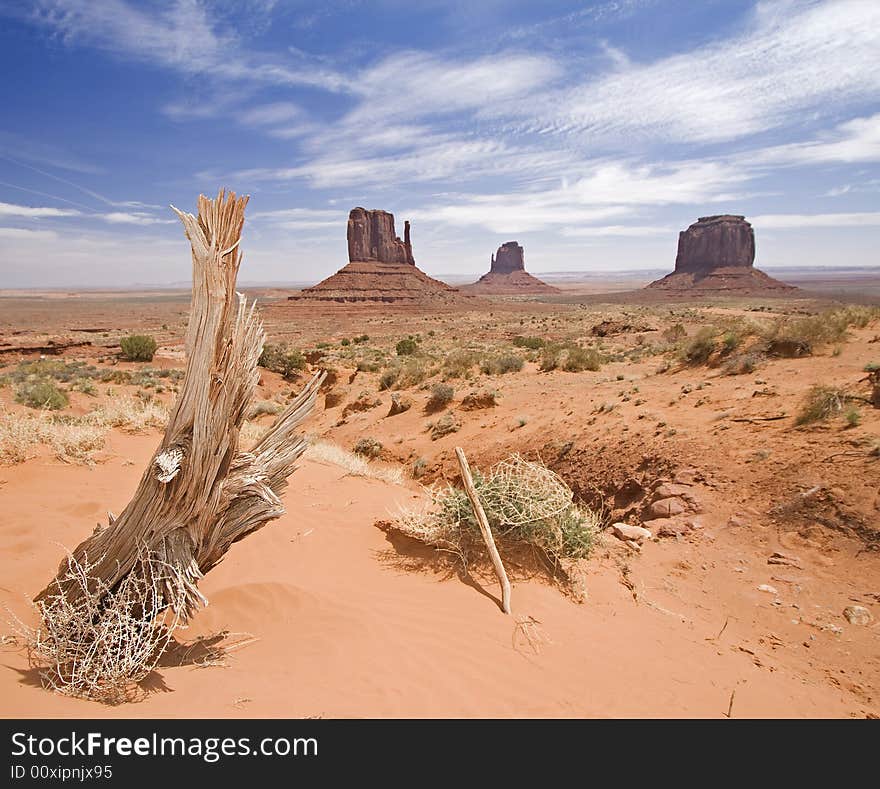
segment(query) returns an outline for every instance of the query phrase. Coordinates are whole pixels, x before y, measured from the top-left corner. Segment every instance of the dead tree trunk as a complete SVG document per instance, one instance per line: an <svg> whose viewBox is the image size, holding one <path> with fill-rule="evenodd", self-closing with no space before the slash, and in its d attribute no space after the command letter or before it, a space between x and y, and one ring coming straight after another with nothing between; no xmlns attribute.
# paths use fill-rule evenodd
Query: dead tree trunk
<svg viewBox="0 0 880 789"><path fill-rule="evenodd" d="M163 439L142 478L132 500L114 521L81 543L72 554L78 565L90 566L90 588L114 589L137 566L144 553L161 565L162 603L175 609L185 621L199 602L206 602L196 587L198 580L221 560L231 545L285 512L279 497L307 443L295 430L312 410L324 374L316 374L253 449L240 451L238 435L259 378L257 367L265 335L252 305L234 291L242 253L239 247L247 199L221 190L215 201L200 195L197 216L176 210L192 247L192 293L191 314L186 336L186 372ZM69 601L84 593L70 581L66 560L53 581L36 597L38 601L64 596Z"/></svg>
<svg viewBox="0 0 880 789"><path fill-rule="evenodd" d="M469 499L502 590L502 609L505 614L511 614L511 586L493 537L489 523L475 486L464 451L459 447L455 447L455 452L459 462L462 479L466 493Z"/></svg>

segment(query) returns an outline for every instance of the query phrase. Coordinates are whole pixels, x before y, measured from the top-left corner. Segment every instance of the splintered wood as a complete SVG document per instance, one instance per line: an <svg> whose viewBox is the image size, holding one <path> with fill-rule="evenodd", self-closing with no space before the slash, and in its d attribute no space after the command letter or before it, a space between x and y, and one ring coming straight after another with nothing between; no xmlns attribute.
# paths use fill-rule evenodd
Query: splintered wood
<svg viewBox="0 0 880 789"><path fill-rule="evenodd" d="M316 374L251 451L240 451L239 433L259 379L258 362L265 337L252 304L234 290L241 259L240 243L247 199L221 190L215 200L199 196L197 216L175 209L192 247L192 305L186 340L187 363L181 389L162 440L143 475L134 496L120 515L73 550L73 560L90 568L91 579L85 589L114 588L132 571L144 572L137 560L144 550L164 571L155 575L165 607L171 607L186 620L198 604L206 602L196 587L198 580L221 560L231 545L285 512L279 497L306 446L305 438L294 431L312 411L324 374ZM39 602L65 594L68 600L87 592L70 583L66 559L54 580L36 597Z"/></svg>

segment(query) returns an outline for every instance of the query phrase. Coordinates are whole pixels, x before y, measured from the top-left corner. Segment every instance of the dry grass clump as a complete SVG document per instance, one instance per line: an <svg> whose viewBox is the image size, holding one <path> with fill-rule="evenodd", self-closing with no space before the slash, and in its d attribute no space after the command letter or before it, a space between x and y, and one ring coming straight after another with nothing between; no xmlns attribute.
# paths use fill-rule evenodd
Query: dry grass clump
<svg viewBox="0 0 880 789"><path fill-rule="evenodd" d="M320 440L312 440L303 456L313 460L326 462L342 468L349 474L379 480L393 484L403 484L404 474L401 468L373 464L363 457L348 451L338 445L328 441Z"/></svg>
<svg viewBox="0 0 880 789"><path fill-rule="evenodd" d="M424 359L415 357L406 357L405 360L395 361L384 370L379 379L379 390L406 389L420 384L428 378L433 372L427 365Z"/></svg>
<svg viewBox="0 0 880 789"><path fill-rule="evenodd" d="M433 412L439 411L446 407L454 398L454 390L452 386L444 383L436 383L431 388L429 397L426 403L426 411Z"/></svg>
<svg viewBox="0 0 880 789"><path fill-rule="evenodd" d="M474 484L501 554L523 547L535 550L552 568L560 568L562 561L586 558L590 553L601 525L601 517L591 510L579 507L574 503L572 491L560 477L541 463L527 461L516 454L494 465L485 475L474 470ZM403 510L395 525L401 532L422 542L453 554L466 565L485 556L485 546L470 503L463 489L451 485L430 490L430 503L423 510Z"/></svg>
<svg viewBox="0 0 880 789"><path fill-rule="evenodd" d="M154 554L142 549L133 568L114 589L109 588L91 573L95 564L88 562L82 564L68 554L66 570L60 573L51 593L35 604L41 623L34 629L16 618L13 623L27 649L30 665L38 669L44 686L62 694L113 704L129 701L138 695L137 684L154 669L181 622L187 590L184 577Z"/></svg>
<svg viewBox="0 0 880 789"><path fill-rule="evenodd" d="M361 437L355 444L353 448L354 454L369 459L379 458L383 451L383 446L381 442L371 437Z"/></svg>
<svg viewBox="0 0 880 789"><path fill-rule="evenodd" d="M88 462L93 451L104 448L106 430L100 427L79 422L75 420L56 420L49 412L25 413L4 410L0 412L0 463L11 464L24 462L35 455L39 446L46 445L64 462Z"/></svg>
<svg viewBox="0 0 880 789"><path fill-rule="evenodd" d="M459 349L450 353L443 359L442 370L444 378L449 379L470 377L473 369L480 360L480 354L477 350Z"/></svg>
<svg viewBox="0 0 880 789"><path fill-rule="evenodd" d="M61 410L69 405L68 395L51 380L43 376L20 382L15 389L15 401L33 408L53 410Z"/></svg>
<svg viewBox="0 0 880 789"><path fill-rule="evenodd" d="M796 425L803 425L824 420L842 413L848 396L840 389L823 385L814 385L805 395L801 409L796 419Z"/></svg>
<svg viewBox="0 0 880 789"><path fill-rule="evenodd" d="M487 375L500 375L520 371L524 365L524 359L515 353L501 353L487 356L483 358L480 364L480 371Z"/></svg>
<svg viewBox="0 0 880 789"><path fill-rule="evenodd" d="M149 397L145 399L132 396L121 396L110 400L93 411L81 418L83 423L101 427L117 427L129 432L138 432L151 428L163 427L166 423L168 418L168 408L162 403Z"/></svg>

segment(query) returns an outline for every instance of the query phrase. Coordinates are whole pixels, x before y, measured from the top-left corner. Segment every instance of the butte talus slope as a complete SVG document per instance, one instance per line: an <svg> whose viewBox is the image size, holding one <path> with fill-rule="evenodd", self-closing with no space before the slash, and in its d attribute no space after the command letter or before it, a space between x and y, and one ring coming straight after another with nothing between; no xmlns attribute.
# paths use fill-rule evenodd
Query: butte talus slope
<svg viewBox="0 0 880 789"><path fill-rule="evenodd" d="M558 293L558 289L543 282L525 271L523 247L514 240L501 245L491 259L490 271L483 275L477 282L464 286L463 290L485 295L525 295Z"/></svg>
<svg viewBox="0 0 880 789"><path fill-rule="evenodd" d="M733 215L704 216L680 233L674 272L648 285L648 289L667 292L671 295L686 295L776 293L781 294L796 291L795 287L783 283L754 268L755 242L753 227L743 216Z"/></svg>
<svg viewBox="0 0 880 789"><path fill-rule="evenodd" d="M306 302L430 304L454 303L461 298L455 288L428 276L416 267L412 251L409 221L405 222L404 240L395 234L394 215L384 210L369 210L358 207L350 212L347 228L349 263L333 275L314 286L302 290L299 294L288 297L293 301Z"/></svg>

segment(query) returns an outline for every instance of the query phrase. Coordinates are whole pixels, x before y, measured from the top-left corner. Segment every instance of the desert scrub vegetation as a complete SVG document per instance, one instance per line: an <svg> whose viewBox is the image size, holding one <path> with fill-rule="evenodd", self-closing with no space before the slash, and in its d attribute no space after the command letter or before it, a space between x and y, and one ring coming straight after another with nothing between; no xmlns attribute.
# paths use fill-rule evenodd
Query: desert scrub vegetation
<svg viewBox="0 0 880 789"><path fill-rule="evenodd" d="M69 406L69 398L66 392L58 387L52 380L46 377L35 377L17 384L15 388L15 401L36 409L59 410Z"/></svg>
<svg viewBox="0 0 880 789"><path fill-rule="evenodd" d="M444 358L441 369L445 379L465 378L469 378L474 367L479 363L481 355L479 351L468 349L458 349L450 353Z"/></svg>
<svg viewBox="0 0 880 789"><path fill-rule="evenodd" d="M311 439L304 456L313 460L328 463L344 469L347 474L379 480L398 485L404 483L404 474L403 469L399 467L373 463L365 457L346 450L333 442L319 439Z"/></svg>
<svg viewBox="0 0 880 789"><path fill-rule="evenodd" d="M44 686L64 695L88 699L114 705L133 700L142 692L137 684L155 668L181 622L182 609L167 609L161 589L173 590L183 597L182 576L153 553L140 549L134 567L114 588L108 587L93 571L97 563L79 562L69 553L66 566L50 589L50 593L34 604L41 624L34 628L15 618L12 625L27 649L30 665L37 670Z"/></svg>
<svg viewBox="0 0 880 789"><path fill-rule="evenodd" d="M286 381L295 381L301 371L305 369L307 363L305 357L299 350L289 348L285 342L277 344L268 344L264 346L258 361L259 366L282 375Z"/></svg>
<svg viewBox="0 0 880 789"><path fill-rule="evenodd" d="M383 446L381 442L371 437L361 437L354 445L353 450L354 454L369 459L379 458L383 450Z"/></svg>
<svg viewBox="0 0 880 789"><path fill-rule="evenodd" d="M823 385L813 385L804 397L800 410L796 418L796 424L800 426L828 419L843 412L847 397L845 393L840 389Z"/></svg>
<svg viewBox="0 0 880 789"><path fill-rule="evenodd" d="M406 389L421 384L435 372L428 362L421 358L409 357L404 360L395 360L382 372L379 378L378 387L381 391L393 389Z"/></svg>
<svg viewBox="0 0 880 789"><path fill-rule="evenodd" d="M539 350L547 344L546 340L540 337L516 335L512 340L512 344L516 347L526 348L532 350Z"/></svg>
<svg viewBox="0 0 880 789"><path fill-rule="evenodd" d="M399 356L412 355L418 352L419 348L418 341L413 337L408 337L398 341L395 347L396 354Z"/></svg>
<svg viewBox="0 0 880 789"><path fill-rule="evenodd" d="M446 407L454 398L454 390L452 386L444 383L435 383L431 388L429 397L426 403L426 411L433 412L439 411Z"/></svg>
<svg viewBox="0 0 880 789"><path fill-rule="evenodd" d="M53 414L45 410L34 413L1 409L0 414L0 463L7 464L21 463L34 456L39 446L47 446L61 460L66 462L91 463L93 452L104 448L107 431L114 427L129 432L140 432L148 428L161 427L167 419L167 408L160 402L133 397L121 397L111 401L82 416L69 416Z"/></svg>
<svg viewBox="0 0 880 789"><path fill-rule="evenodd" d="M10 465L24 462L34 456L39 446L47 446L62 461L69 462L86 463L90 461L92 452L104 447L106 430L102 427L74 420L59 420L46 411L28 413L0 410L0 463Z"/></svg>
<svg viewBox="0 0 880 789"><path fill-rule="evenodd" d="M558 369L570 372L595 371L600 369L602 362L602 357L596 349L590 348L584 348L572 343L565 344L559 343L547 343L541 349L538 362L540 372L548 372Z"/></svg>
<svg viewBox="0 0 880 789"><path fill-rule="evenodd" d="M147 362L152 361L158 346L155 339L149 335L132 334L120 339L121 357L124 360L134 362Z"/></svg>
<svg viewBox="0 0 880 789"><path fill-rule="evenodd" d="M601 517L592 511L575 505L572 491L558 475L541 463L527 461L516 454L491 467L485 474L473 470L473 481L500 553L504 556L523 548L536 553L544 564L554 570L562 570L563 561L584 559L589 556L601 525ZM448 486L429 489L430 501L423 509L402 511L394 526L404 534L453 555L466 567L476 561L485 561L485 546L466 491L456 486Z"/></svg>
<svg viewBox="0 0 880 789"><path fill-rule="evenodd" d="M514 353L501 353L486 355L480 362L480 370L483 374L490 375L501 375L513 372L519 372L524 367L524 361L522 357Z"/></svg>

